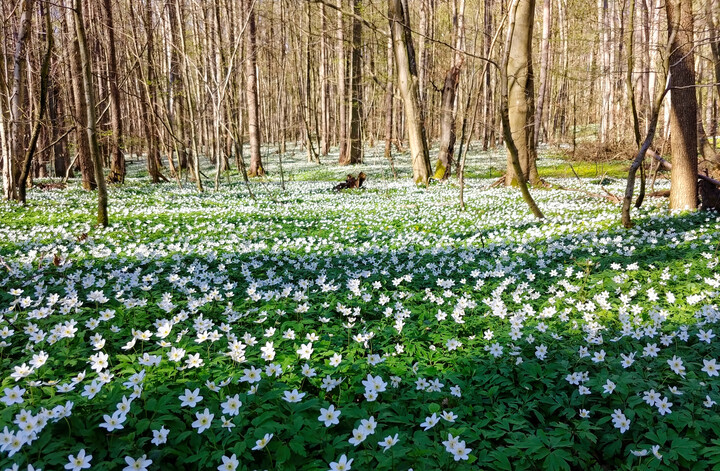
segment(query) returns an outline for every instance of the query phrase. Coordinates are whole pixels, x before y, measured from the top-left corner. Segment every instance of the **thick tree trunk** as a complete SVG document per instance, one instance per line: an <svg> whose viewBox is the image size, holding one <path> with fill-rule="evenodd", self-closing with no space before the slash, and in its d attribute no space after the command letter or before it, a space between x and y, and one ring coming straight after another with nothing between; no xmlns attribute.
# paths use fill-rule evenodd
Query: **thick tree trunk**
<svg viewBox="0 0 720 471"><path fill-rule="evenodd" d="M524 180L529 181L531 185L537 184L539 180L536 164L536 152L534 144L534 93L533 72L531 56L532 50L532 33L534 16L535 0L520 0L518 4L507 66L509 118L510 128L517 149ZM512 185L518 182L510 153L508 153L506 180L506 185Z"/></svg>
<svg viewBox="0 0 720 471"><path fill-rule="evenodd" d="M428 184L431 171L427 141L425 133L425 122L418 91L417 69L410 31L409 13L405 11L400 0L388 0L388 14L394 47L398 85L404 102L413 171L413 178L416 184Z"/></svg>
<svg viewBox="0 0 720 471"><path fill-rule="evenodd" d="M112 183L124 183L125 173L125 160L122 148L122 126L120 104L120 94L118 84L117 62L115 44L115 28L112 13L112 9L111 0L103 0L103 8L108 40L108 77L110 108L110 114L112 134L110 144L110 171L108 177L108 181Z"/></svg>
<svg viewBox="0 0 720 471"><path fill-rule="evenodd" d="M692 0L667 0L666 7L669 34L675 33L670 56L671 92L671 109L670 124L672 137L671 148L673 163L671 174L670 209L686 209L695 210L697 206L697 109L694 66Z"/></svg>
<svg viewBox="0 0 720 471"><path fill-rule="evenodd" d="M248 129L250 148L250 167L248 173L250 177L263 176L265 173L261 158L260 147L260 134L259 111L257 84L256 30L255 15L254 9L255 5L254 0L246 0L246 12L248 16L248 22L245 41L246 53L246 90L248 117Z"/></svg>
<svg viewBox="0 0 720 471"><path fill-rule="evenodd" d="M91 61L86 39L85 31L82 14L82 0L75 0L74 5L74 13L76 32L81 62L82 78L85 92L86 114L86 131L89 144L91 158L94 166L94 175L97 183L98 197L98 205L97 224L104 226L108 226L107 201L107 194L105 181L103 173L102 160L99 150L96 129L96 125L95 100L90 65Z"/></svg>
<svg viewBox="0 0 720 471"><path fill-rule="evenodd" d="M529 20L532 25L532 18L527 17L529 11L531 16L533 10L520 10L519 5L528 0L513 0L508 13L508 30L503 58L500 67L500 83L501 91L500 96L501 100L500 111L504 138L508 149L510 162L515 173L518 186L519 186L524 200L535 217L541 219L545 217L530 194L520 158L519 149L515 142L515 137L511 127L509 97L509 92L511 81L516 81L518 77L512 78L508 72L511 68L509 64L511 60L513 45L517 38L516 23L518 19ZM529 138L532 139L532 133ZM525 135L521 137L528 138Z"/></svg>

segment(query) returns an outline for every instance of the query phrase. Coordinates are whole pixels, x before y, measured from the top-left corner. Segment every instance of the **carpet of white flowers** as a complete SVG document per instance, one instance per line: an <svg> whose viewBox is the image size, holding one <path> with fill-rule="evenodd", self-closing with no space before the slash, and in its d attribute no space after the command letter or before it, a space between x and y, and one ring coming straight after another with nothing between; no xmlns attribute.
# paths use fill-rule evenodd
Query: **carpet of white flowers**
<svg viewBox="0 0 720 471"><path fill-rule="evenodd" d="M94 196L78 189L30 193L29 208L0 204L0 450L0 469L205 469L402 470L475 469L709 469L720 465L720 376L720 215L713 213L669 216L665 201L647 200L632 230L621 229L617 205L573 191L535 189L534 194L548 219L539 223L529 214L516 189L488 188L492 180L470 180L466 192L467 211L460 211L453 183L417 189L406 179L394 181L375 173L364 190L335 194L329 181L302 181L253 183L253 200L242 183L234 182L200 194L192 186L132 184L110 190L110 228L92 227ZM586 180L583 189L602 194L600 187ZM620 194L622 181L606 188ZM565 187L578 187L579 181L562 181Z"/></svg>

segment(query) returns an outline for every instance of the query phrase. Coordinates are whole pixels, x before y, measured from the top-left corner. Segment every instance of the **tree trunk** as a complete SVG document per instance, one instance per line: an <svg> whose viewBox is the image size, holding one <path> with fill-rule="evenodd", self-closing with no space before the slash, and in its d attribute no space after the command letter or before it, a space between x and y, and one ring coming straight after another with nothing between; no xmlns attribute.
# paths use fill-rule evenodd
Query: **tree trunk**
<svg viewBox="0 0 720 471"><path fill-rule="evenodd" d="M12 91L10 95L10 153L4 161L3 174L6 199L17 199L17 185L20 169L19 160L23 152L25 128L25 120L22 108L26 95L24 80L25 76L26 56L25 47L30 32L34 0L23 0L21 17L18 29L13 62Z"/></svg>
<svg viewBox="0 0 720 471"><path fill-rule="evenodd" d="M73 86L74 108L75 119L79 126L78 132L75 133L79 167L80 167L83 188L86 190L94 190L97 185L87 134L81 130L86 130L88 126L86 108L87 110L86 94L84 89L85 85L83 80L77 78L83 75L78 34L70 34L71 48L70 56L71 81ZM72 31L73 25L75 21L72 8L68 8L66 17L68 28Z"/></svg>
<svg viewBox="0 0 720 471"><path fill-rule="evenodd" d="M102 2L108 38L108 77L110 108L110 115L112 132L110 146L110 171L108 177L108 181L112 183L124 183L125 173L125 160L122 148L122 126L120 104L120 96L118 84L117 64L115 44L115 28L112 13L112 9L111 0L104 0Z"/></svg>
<svg viewBox="0 0 720 471"><path fill-rule="evenodd" d="M387 49L387 67L386 71L387 79L385 97L385 142L384 157L389 161L394 178L397 179L397 174L395 169L391 146L392 146L393 126L394 102L393 67L393 47L391 34L388 34Z"/></svg>
<svg viewBox="0 0 720 471"><path fill-rule="evenodd" d="M326 20L326 7L324 3L320 3L320 15L321 23L319 77L320 95L321 128L320 143L320 154L325 156L329 153L330 139L330 118L328 108L328 99L327 66L328 68L327 53Z"/></svg>
<svg viewBox="0 0 720 471"><path fill-rule="evenodd" d="M536 105L534 127L534 145L536 149L540 140L540 136L543 126L543 120L544 106L548 85L548 74L550 63L549 57L550 49L549 45L552 26L552 19L551 12L552 0L543 0L543 24L541 48L540 71L538 98Z"/></svg>
<svg viewBox="0 0 720 471"><path fill-rule="evenodd" d="M108 226L107 201L107 194L102 164L102 159L99 150L96 129L96 117L95 108L96 104L94 94L90 64L90 56L87 45L82 14L82 0L75 0L74 5L74 14L76 31L81 62L82 75L82 79L85 92L86 114L86 131L89 144L90 154L94 167L94 175L97 183L98 197L98 205L97 224L104 226Z"/></svg>
<svg viewBox="0 0 720 471"><path fill-rule="evenodd" d="M143 106L144 115L143 120L144 127L147 144L147 167L152 183L160 183L160 178L157 136L155 123L156 117L154 113L156 104L156 86L154 72L154 38L152 20L152 3L147 1L144 10L143 21L146 33L146 41L147 67L145 77L143 77L143 89L145 96L145 102Z"/></svg>
<svg viewBox="0 0 720 471"><path fill-rule="evenodd" d="M248 22L245 40L246 54L246 90L248 117L248 128L250 148L250 167L248 173L250 177L263 176L265 173L261 158L260 149L260 130L258 101L256 64L257 60L256 53L256 41L255 4L254 0L245 0L246 4L246 12L248 16Z"/></svg>
<svg viewBox="0 0 720 471"><path fill-rule="evenodd" d="M533 72L531 56L532 50L532 32L534 16L535 0L520 0L518 4L507 66L508 86L508 106L510 129L517 149L524 180L534 185L540 182L536 166L536 152L534 144L534 98ZM519 182L516 176L510 153L508 153L506 180L506 185L512 185Z"/></svg>
<svg viewBox="0 0 720 471"><path fill-rule="evenodd" d="M340 155L340 165L354 165L362 162L362 154L363 148L361 136L362 100L362 66L361 62L362 40L362 24L359 18L362 8L362 2L359 0L354 0L353 5L353 10L354 14L352 28L351 85L350 118L350 129L349 142L347 148Z"/></svg>
<svg viewBox="0 0 720 471"><path fill-rule="evenodd" d="M431 170L427 141L425 133L425 122L419 96L417 70L409 20L409 13L404 10L401 0L388 0L388 14L394 47L398 86L404 101L413 172L413 178L416 184L426 185L429 181Z"/></svg>
<svg viewBox="0 0 720 471"><path fill-rule="evenodd" d="M41 10L44 10L45 26L44 33L46 37L46 52L43 59L40 75L40 92L37 115L29 143L25 152L21 170L17 184L18 201L22 204L26 204L26 186L32 163L34 154L47 105L48 82L50 67L50 61L53 48L53 35L50 18L50 5L45 6L41 4Z"/></svg>
<svg viewBox="0 0 720 471"><path fill-rule="evenodd" d="M455 0L455 21L454 30L456 50L454 56L453 64L447 72L445 78L441 101L440 141L438 157L433 178L437 180L445 180L450 176L456 135L457 101L456 97L460 74L464 61L464 56L461 52L464 41L464 18L465 0Z"/></svg>
<svg viewBox="0 0 720 471"><path fill-rule="evenodd" d="M543 214L536 204L529 191L525 174L520 157L519 149L515 142L515 137L512 131L510 116L509 95L510 81L515 82L518 77L512 78L508 72L512 70L509 64L511 60L513 47L517 37L516 22L518 18L527 21L532 25L532 17L527 18L528 10L532 16L533 9L527 10L520 10L519 6L528 0L513 0L508 13L508 30L503 58L500 68L501 105L500 111L504 138L508 149L510 162L515 173L518 186L519 186L524 200L535 217L539 219L545 218ZM521 136L527 139L527 135ZM532 139L532 133L529 138Z"/></svg>
<svg viewBox="0 0 720 471"><path fill-rule="evenodd" d="M671 175L670 208L680 210L684 209L695 210L697 206L697 109L694 68L692 0L667 0L666 7L669 34L675 33L670 55L671 92L671 109L670 124L672 137L671 142L671 149L673 160Z"/></svg>

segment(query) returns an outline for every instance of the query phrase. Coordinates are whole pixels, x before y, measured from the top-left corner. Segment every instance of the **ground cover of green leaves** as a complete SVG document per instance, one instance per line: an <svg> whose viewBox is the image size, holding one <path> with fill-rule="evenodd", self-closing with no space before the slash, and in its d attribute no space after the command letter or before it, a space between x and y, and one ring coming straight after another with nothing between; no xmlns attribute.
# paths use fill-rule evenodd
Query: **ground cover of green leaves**
<svg viewBox="0 0 720 471"><path fill-rule="evenodd" d="M367 190L335 194L327 182L304 181L253 183L255 201L238 182L199 195L191 186L134 184L110 190L110 227L103 229L89 225L95 196L74 188L63 192L31 192L28 208L0 205L0 313L0 425L0 467L60 469L78 459L97 469L241 469L463 469L709 469L720 466L719 378L717 374L720 276L720 217L714 213L669 215L663 201L651 201L634 215L638 225L627 231L619 225L619 207L579 191L534 190L547 221L535 222L514 189L488 188L493 180L469 180L466 212L459 209L455 184L433 185L427 190L380 177L369 180ZM581 189L592 194L603 191L587 179ZM571 179L554 181L567 188L581 183ZM605 187L620 194L623 182Z"/></svg>

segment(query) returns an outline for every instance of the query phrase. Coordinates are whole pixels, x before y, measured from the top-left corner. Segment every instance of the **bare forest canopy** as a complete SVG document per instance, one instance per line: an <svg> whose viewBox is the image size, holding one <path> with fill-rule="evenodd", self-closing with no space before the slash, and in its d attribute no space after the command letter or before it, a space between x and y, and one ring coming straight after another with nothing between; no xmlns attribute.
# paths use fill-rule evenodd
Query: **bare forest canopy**
<svg viewBox="0 0 720 471"><path fill-rule="evenodd" d="M108 223L102 209L106 183L124 183L126 159L144 158L152 183L190 178L201 192L207 179L199 165L209 159L215 166L215 186L223 172L236 171L246 180L265 175L264 156L284 153L288 145L303 146L310 162L362 163L364 147L384 143L386 158L409 149L415 183L422 184L461 173L463 152L471 141L483 150L503 144L509 149L505 184L518 184L531 207L533 203L525 184L542 185L535 163L538 143L553 145L574 156L580 146L598 153L621 154L624 149L633 158L624 207L632 201L636 171L644 191L645 175L652 165L647 153L656 152L672 162L671 208L696 208L698 173L717 177L716 141L720 82L720 47L717 37L720 8L719 0L538 0L218 0L201 2L186 0L7 0L0 3L0 141L5 199L25 200L25 189L36 178L66 179L78 175L87 191L99 187L99 223Z"/></svg>

